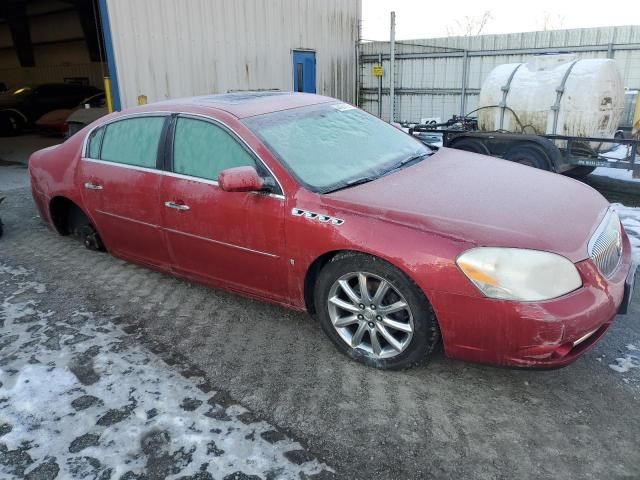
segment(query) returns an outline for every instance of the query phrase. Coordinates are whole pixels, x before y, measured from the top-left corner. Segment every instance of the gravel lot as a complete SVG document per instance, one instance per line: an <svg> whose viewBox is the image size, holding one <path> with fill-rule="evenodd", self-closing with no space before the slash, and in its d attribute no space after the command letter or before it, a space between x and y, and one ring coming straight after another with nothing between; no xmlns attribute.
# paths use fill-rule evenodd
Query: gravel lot
<svg viewBox="0 0 640 480"><path fill-rule="evenodd" d="M52 478L52 463L80 478L226 478L227 472L243 472L231 478L283 478L294 475L347 479L466 478L640 479L640 300L637 293L629 315L620 317L601 342L573 365L553 372L502 369L448 360L440 352L426 367L400 372L383 372L363 367L338 354L311 317L194 284L87 250L74 240L57 236L40 223L26 185L24 168L0 166L0 191L10 195L0 209L6 232L0 243L0 321L31 307L33 322L46 332L31 346L24 343L27 327L0 328L0 423L13 426L0 428L0 468L31 478ZM89 416L76 411L51 411L31 430L25 427L26 391L36 400L39 395L65 396L67 404L85 394L102 400ZM259 468L238 446L230 469L231 457L203 453L202 446L211 441L223 451L224 431L205 415L211 409L222 411L242 434L264 463ZM122 423L99 425L105 413L130 405L130 414ZM71 444L52 440L57 429L65 442L87 434L88 451L74 454ZM200 432L191 437L180 428L165 425L172 417L189 419ZM56 371L47 382L29 361L32 357ZM148 418L146 411L152 403L163 412L164 425ZM99 476L90 460L71 460L90 458L104 466L113 465L109 475ZM89 364L99 379L87 386L81 382ZM59 329L71 328L68 335L93 337L68 344ZM15 377L38 383L21 392L15 389ZM15 447L17 427L34 443ZM62 350L52 352L43 344L57 335ZM262 433L276 431L283 447L265 440ZM193 412L182 407L185 397L201 401ZM32 460L20 473L15 469L16 457L26 461L25 453ZM211 477L199 476L201 464L208 462ZM130 370L140 370L136 382L126 378ZM182 458L195 445L192 462ZM154 395L148 394L147 382L154 382ZM67 389L56 385L65 378L70 382ZM43 476L27 476L39 467ZM126 344L124 354L112 346ZM149 436L151 432L168 432L166 436ZM134 476L120 477L129 468Z"/></svg>

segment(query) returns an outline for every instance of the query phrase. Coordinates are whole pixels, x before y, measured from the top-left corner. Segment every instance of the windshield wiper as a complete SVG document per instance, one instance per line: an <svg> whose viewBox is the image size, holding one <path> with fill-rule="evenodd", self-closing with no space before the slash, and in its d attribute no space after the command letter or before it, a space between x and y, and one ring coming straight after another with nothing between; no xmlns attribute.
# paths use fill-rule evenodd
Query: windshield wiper
<svg viewBox="0 0 640 480"><path fill-rule="evenodd" d="M419 161L431 155L435 152L426 152L420 154L409 157L397 163L384 173L385 176L389 174L393 173L401 169L411 163Z"/></svg>
<svg viewBox="0 0 640 480"><path fill-rule="evenodd" d="M355 186L370 182L381 177L378 175L373 176L360 177L347 181L343 183L338 187L323 191L322 194L332 193L341 190L349 188Z"/></svg>
<svg viewBox="0 0 640 480"><path fill-rule="evenodd" d="M370 176L363 177L359 177L343 182L340 186L321 192L324 194L331 193L348 188L370 182L377 179L399 170L406 166L407 164L419 161L435 152L425 152L407 158L395 164L388 170L382 172L382 173Z"/></svg>

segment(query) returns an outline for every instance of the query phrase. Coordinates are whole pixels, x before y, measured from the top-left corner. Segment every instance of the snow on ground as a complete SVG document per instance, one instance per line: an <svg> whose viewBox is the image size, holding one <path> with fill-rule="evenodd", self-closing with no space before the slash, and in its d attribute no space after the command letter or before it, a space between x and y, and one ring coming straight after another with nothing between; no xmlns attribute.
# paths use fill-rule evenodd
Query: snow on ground
<svg viewBox="0 0 640 480"><path fill-rule="evenodd" d="M625 373L634 368L640 369L640 355L633 354L629 353L625 353L623 357L619 357L615 359L615 363L609 365L610 368L619 373ZM636 352L640 350L640 348L638 348L633 344L629 344L625 347L632 352Z"/></svg>
<svg viewBox="0 0 640 480"><path fill-rule="evenodd" d="M618 203L614 203L612 206L619 216L621 221L625 228L630 240L634 254L635 261L640 263L640 208L628 207Z"/></svg>
<svg viewBox="0 0 640 480"><path fill-rule="evenodd" d="M592 173L592 175L608 177L614 179L632 182L640 182L640 178L632 178L632 170L609 168L598 167ZM630 154L629 147L625 145L618 145L611 150L600 155L606 160L613 162L627 158ZM640 159L636 160L640 162Z"/></svg>
<svg viewBox="0 0 640 480"><path fill-rule="evenodd" d="M242 407L218 400L214 393L204 393L198 387L198 378L185 378L139 344L133 336L126 335L107 319L82 309L66 316L39 308L40 300L46 293L46 285L28 280L29 273L25 268L0 264L0 399L0 478L79 479L141 479L161 478L191 480L224 479L299 479L330 470L299 445Z"/></svg>
<svg viewBox="0 0 640 480"><path fill-rule="evenodd" d="M632 178L632 171L623 169L608 168L598 167L590 174L592 175L601 176L623 181L634 182L640 182L640 178Z"/></svg>

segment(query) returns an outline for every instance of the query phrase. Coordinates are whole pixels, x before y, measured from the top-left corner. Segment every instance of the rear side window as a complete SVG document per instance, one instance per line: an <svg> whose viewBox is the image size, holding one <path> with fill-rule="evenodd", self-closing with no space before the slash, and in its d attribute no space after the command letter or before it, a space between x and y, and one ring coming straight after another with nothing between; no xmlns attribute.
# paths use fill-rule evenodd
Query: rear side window
<svg viewBox="0 0 640 480"><path fill-rule="evenodd" d="M187 118L178 118L176 123L174 141L173 172L211 180L217 180L219 173L228 168L243 166L256 166L254 159L231 134L224 129L209 122Z"/></svg>
<svg viewBox="0 0 640 480"><path fill-rule="evenodd" d="M104 136L105 128L103 127L93 131L89 140L89 143L86 155L89 158L96 159L100 159L100 151L102 140Z"/></svg>
<svg viewBox="0 0 640 480"><path fill-rule="evenodd" d="M159 142L166 117L138 117L117 121L106 126L101 143L100 159L113 162L149 168L155 168ZM93 143L93 138L90 145L90 154Z"/></svg>

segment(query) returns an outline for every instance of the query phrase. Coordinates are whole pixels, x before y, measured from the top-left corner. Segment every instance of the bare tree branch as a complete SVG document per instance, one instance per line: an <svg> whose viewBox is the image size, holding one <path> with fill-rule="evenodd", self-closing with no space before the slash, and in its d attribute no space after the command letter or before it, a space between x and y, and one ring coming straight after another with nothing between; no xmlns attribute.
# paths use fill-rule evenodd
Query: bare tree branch
<svg viewBox="0 0 640 480"><path fill-rule="evenodd" d="M493 15L491 10L486 10L482 15L476 16L466 16L460 20L456 20L453 25L449 25L446 27L447 35L452 36L470 36L482 34L489 22L494 19Z"/></svg>
<svg viewBox="0 0 640 480"><path fill-rule="evenodd" d="M564 28L566 16L558 14L552 14L549 12L544 12L541 22L541 29L544 31L556 30Z"/></svg>

